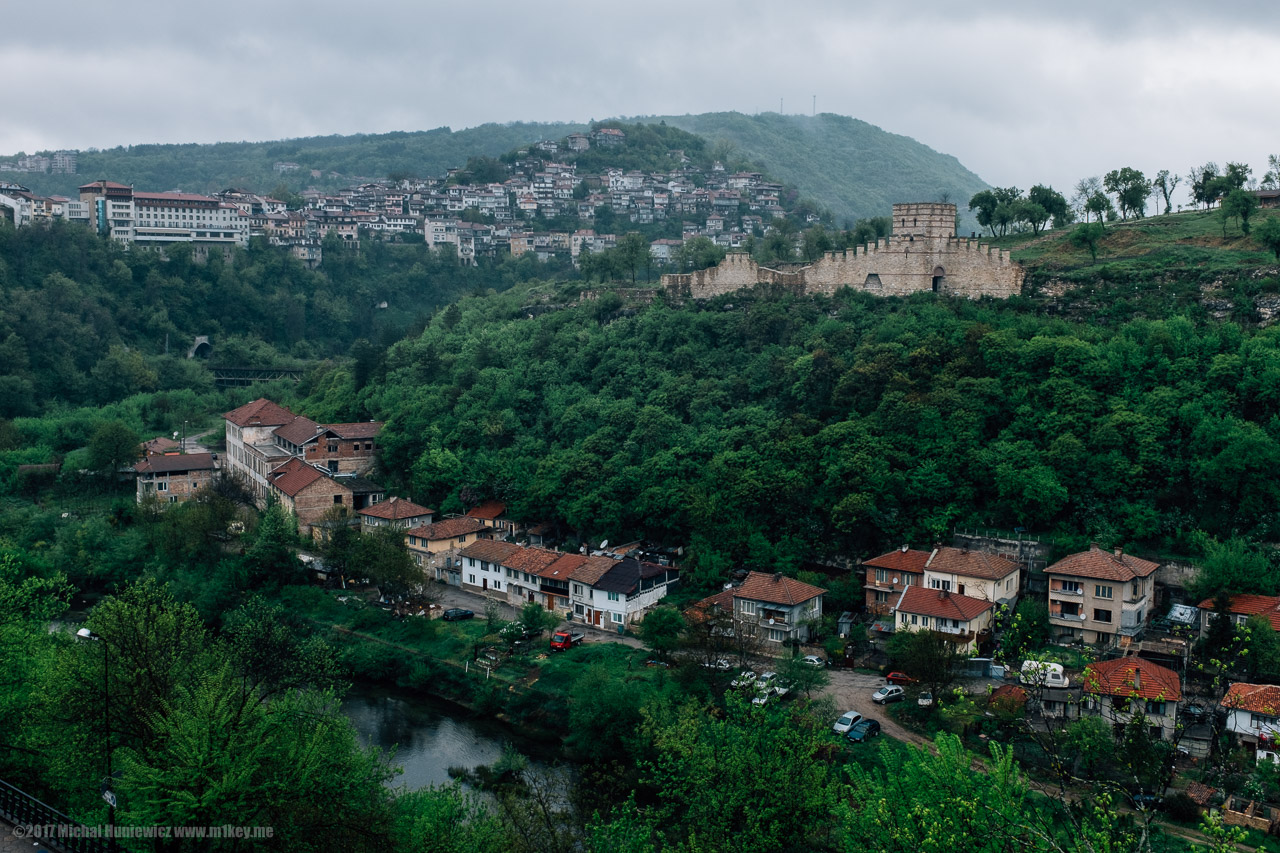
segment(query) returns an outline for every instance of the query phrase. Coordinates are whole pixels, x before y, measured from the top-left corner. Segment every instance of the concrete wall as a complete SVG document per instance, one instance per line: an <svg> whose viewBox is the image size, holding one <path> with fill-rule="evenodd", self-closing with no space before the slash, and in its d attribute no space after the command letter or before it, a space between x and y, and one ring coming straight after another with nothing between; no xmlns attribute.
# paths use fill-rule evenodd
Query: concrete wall
<svg viewBox="0 0 1280 853"><path fill-rule="evenodd" d="M833 293L843 286L889 297L931 291L968 297L1008 298L1020 292L1025 272L1005 251L954 236L955 205L945 204L894 205L894 234L873 244L828 254L806 266L789 265L776 269L761 267L745 253L730 253L717 267L686 274L662 275L662 285L670 296L704 299L762 284L780 285L804 293Z"/></svg>

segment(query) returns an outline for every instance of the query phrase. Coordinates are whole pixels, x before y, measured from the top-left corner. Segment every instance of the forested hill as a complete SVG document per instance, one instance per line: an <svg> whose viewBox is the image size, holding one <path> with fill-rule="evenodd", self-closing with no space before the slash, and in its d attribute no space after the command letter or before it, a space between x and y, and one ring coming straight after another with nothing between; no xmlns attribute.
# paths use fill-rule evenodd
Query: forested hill
<svg viewBox="0 0 1280 853"><path fill-rule="evenodd" d="M968 199L989 186L952 156L940 153L909 137L893 134L855 118L827 113L812 117L766 113L750 116L734 112L658 117L643 120L662 121L712 140L730 143L735 156L762 164L774 177L796 187L804 197L826 206L840 220L887 215L895 202L941 199L944 195L957 204L963 217Z"/></svg>
<svg viewBox="0 0 1280 853"><path fill-rule="evenodd" d="M1280 534L1280 481L1280 327L1261 328L1249 300L1273 300L1280 289L1269 255L1239 236L1209 246L1216 213L1178 218L1193 245L1137 249L1174 225L1155 220L1109 230L1097 264L1059 232L1019 252L1042 256L1032 273L1033 296L998 302L938 299L932 294L889 300L846 291L829 298L797 298L764 290L731 294L706 303L627 305L624 292L542 313L527 310L540 294L524 288L465 300L434 317L421 335L394 346L363 388L341 369L315 379L303 408L319 419L385 418L384 463L412 499L451 511L489 496L508 501L518 517L556 523L569 535L627 540L642 535L693 546L689 567L704 583L715 583L727 567L786 568L829 553L862 554L908 542L921 546L949 536L956 525L1022 527L1084 548L1091 541L1167 554L1194 553L1200 532L1270 541ZM1239 319L1214 317L1223 304Z"/></svg>
<svg viewBox="0 0 1280 853"><path fill-rule="evenodd" d="M233 186L267 193L281 183L296 191L312 185L327 189L348 185L361 178L380 179L399 173L433 178L478 156L495 157L540 139L558 139L587 127L570 123L484 125L455 132L448 129L368 135L317 137L271 142L242 142L205 145L140 145L79 154L78 175L9 174L11 178L39 193L72 195L79 184L102 177L153 190L181 189L192 192L212 192ZM648 123L662 121L706 138L710 149L721 153L728 168L756 166L830 209L838 220L888 215L892 202L929 200L948 195L962 210L970 196L988 186L951 156L941 154L908 137L892 134L859 120L830 113L812 117L730 112L645 118ZM277 162L297 163L300 170L280 174L273 169Z"/></svg>

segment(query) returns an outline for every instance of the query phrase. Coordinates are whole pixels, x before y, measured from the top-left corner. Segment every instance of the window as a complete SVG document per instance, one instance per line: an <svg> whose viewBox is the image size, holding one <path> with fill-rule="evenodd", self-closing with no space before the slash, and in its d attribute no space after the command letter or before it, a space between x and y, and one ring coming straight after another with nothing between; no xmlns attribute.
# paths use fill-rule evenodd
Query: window
<svg viewBox="0 0 1280 853"><path fill-rule="evenodd" d="M930 588L948 591L951 589L951 581L937 578L930 578Z"/></svg>
<svg viewBox="0 0 1280 853"><path fill-rule="evenodd" d="M878 583L885 583L889 581L889 572L884 569L875 569L875 581Z"/></svg>
<svg viewBox="0 0 1280 853"><path fill-rule="evenodd" d="M889 593L885 592L874 592L874 601L881 604L888 603Z"/></svg>
<svg viewBox="0 0 1280 853"><path fill-rule="evenodd" d="M473 574L469 574L468 577L468 582L473 585L476 583L475 575Z"/></svg>
<svg viewBox="0 0 1280 853"><path fill-rule="evenodd" d="M908 621L908 614L902 612L901 617L901 624L906 625Z"/></svg>
<svg viewBox="0 0 1280 853"><path fill-rule="evenodd" d="M1082 594L1082 584L1077 581L1060 581L1059 591L1072 594Z"/></svg>
<svg viewBox="0 0 1280 853"><path fill-rule="evenodd" d="M574 605L574 612L580 616L584 614L585 610L584 606L580 603Z"/></svg>
<svg viewBox="0 0 1280 853"><path fill-rule="evenodd" d="M740 602L740 612L745 615L754 615L756 611L755 601L744 600Z"/></svg>
<svg viewBox="0 0 1280 853"><path fill-rule="evenodd" d="M338 451L338 447L337 443L331 442L327 444L327 452L331 453L335 453Z"/></svg>
<svg viewBox="0 0 1280 853"><path fill-rule="evenodd" d="M611 615L611 619L613 623L617 624L621 624L623 621L623 616L621 613L613 612Z"/></svg>
<svg viewBox="0 0 1280 853"><path fill-rule="evenodd" d="M913 625L917 625L918 623L918 616L915 614L911 614L911 624Z"/></svg>
<svg viewBox="0 0 1280 853"><path fill-rule="evenodd" d="M608 592L607 596L609 601L619 601L619 593L615 592Z"/></svg>
<svg viewBox="0 0 1280 853"><path fill-rule="evenodd" d="M1109 585L1095 585L1095 598L1111 599L1113 596L1113 587Z"/></svg>
<svg viewBox="0 0 1280 853"><path fill-rule="evenodd" d="M1276 718L1267 715L1255 714L1250 714L1250 726L1257 729L1268 728L1273 728L1276 723Z"/></svg>
<svg viewBox="0 0 1280 853"><path fill-rule="evenodd" d="M339 494L335 494L333 497L333 503L336 505L341 505L343 501L342 500L342 496Z"/></svg>
<svg viewBox="0 0 1280 853"><path fill-rule="evenodd" d="M493 586L494 590L501 590L501 581L497 580L495 580Z"/></svg>
<svg viewBox="0 0 1280 853"><path fill-rule="evenodd" d="M1165 709L1166 703L1162 701L1148 700L1145 706L1147 715L1154 715L1163 716L1165 713Z"/></svg>
<svg viewBox="0 0 1280 853"><path fill-rule="evenodd" d="M156 483L156 490L161 492L168 491L168 482L163 480Z"/></svg>
<svg viewBox="0 0 1280 853"><path fill-rule="evenodd" d="M1114 696L1112 699L1112 706L1115 712L1120 713L1127 713L1130 709L1131 702L1129 697L1119 696Z"/></svg>
<svg viewBox="0 0 1280 853"><path fill-rule="evenodd" d="M1112 619L1112 614L1111 610L1095 609L1093 617L1094 621L1102 623L1111 623Z"/></svg>
<svg viewBox="0 0 1280 853"><path fill-rule="evenodd" d="M582 595L582 585L574 583L573 586L573 595Z"/></svg>

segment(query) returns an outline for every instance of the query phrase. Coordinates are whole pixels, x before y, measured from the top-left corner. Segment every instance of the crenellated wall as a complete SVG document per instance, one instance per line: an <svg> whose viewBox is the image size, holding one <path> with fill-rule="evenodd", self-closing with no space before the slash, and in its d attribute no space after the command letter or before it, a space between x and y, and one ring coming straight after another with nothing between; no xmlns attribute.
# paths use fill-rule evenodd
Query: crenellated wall
<svg viewBox="0 0 1280 853"><path fill-rule="evenodd" d="M902 295L930 291L976 298L982 297L1007 298L1020 292L1025 272L1006 251L954 236L955 204L929 203L893 205L893 235L876 243L839 252L829 252L809 266L785 265L785 270L762 267L744 253L728 254L718 267L687 274L663 275L662 286L673 296L704 299L765 283L791 287L802 293L832 293L845 286L879 295Z"/></svg>

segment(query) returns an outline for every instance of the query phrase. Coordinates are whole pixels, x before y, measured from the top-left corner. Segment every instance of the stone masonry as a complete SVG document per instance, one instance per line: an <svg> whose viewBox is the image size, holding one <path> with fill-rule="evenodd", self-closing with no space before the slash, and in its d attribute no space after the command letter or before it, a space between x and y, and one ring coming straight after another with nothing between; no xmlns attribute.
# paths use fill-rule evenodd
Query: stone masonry
<svg viewBox="0 0 1280 853"><path fill-rule="evenodd" d="M764 284L784 286L805 294L818 293L831 294L843 286L887 297L922 292L935 292L977 298L984 296L1003 299L1020 293L1025 272L1021 265L1011 260L1008 252L955 236L956 205L947 203L893 204L892 235L873 244L829 253L811 264L781 264L775 269L760 266L745 253L730 253L719 266L692 273L662 275L662 285L670 296L704 299Z"/></svg>

